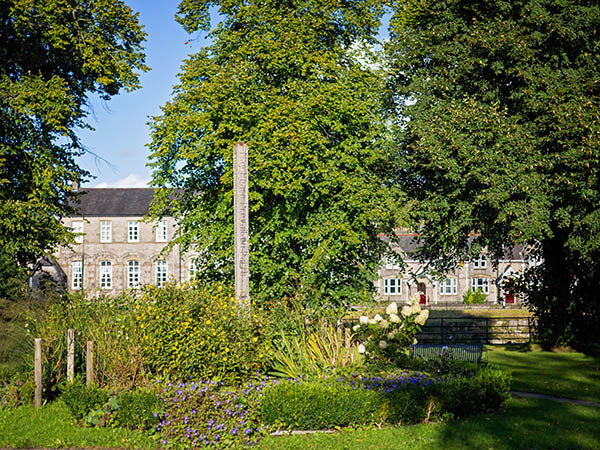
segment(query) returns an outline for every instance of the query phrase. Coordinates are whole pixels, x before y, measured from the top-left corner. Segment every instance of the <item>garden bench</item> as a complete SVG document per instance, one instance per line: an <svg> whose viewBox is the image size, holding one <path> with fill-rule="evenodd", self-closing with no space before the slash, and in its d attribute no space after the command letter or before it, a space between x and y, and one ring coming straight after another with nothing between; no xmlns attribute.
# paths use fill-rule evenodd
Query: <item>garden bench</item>
<svg viewBox="0 0 600 450"><path fill-rule="evenodd" d="M482 344L414 344L410 346L409 356L414 357L420 357L429 360L437 359L446 355L451 359L469 361L481 361L483 349L482 348Z"/></svg>

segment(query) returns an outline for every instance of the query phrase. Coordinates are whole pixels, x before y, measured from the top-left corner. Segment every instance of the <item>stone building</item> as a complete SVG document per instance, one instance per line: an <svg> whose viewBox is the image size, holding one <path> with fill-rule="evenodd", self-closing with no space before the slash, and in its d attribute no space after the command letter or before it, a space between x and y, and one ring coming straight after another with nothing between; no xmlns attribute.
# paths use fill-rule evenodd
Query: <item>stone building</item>
<svg viewBox="0 0 600 450"><path fill-rule="evenodd" d="M194 274L194 254L183 255L176 244L168 254L160 254L174 234L176 225L172 217L166 217L157 222L148 222L144 219L148 212L150 203L153 198L153 188L97 188L85 190L78 208L79 215L63 218L63 223L79 234L72 248L61 247L54 256L69 290L83 289L89 292L102 292L110 294L117 294L127 289L149 284L161 285L172 279L178 282L188 281Z"/></svg>
<svg viewBox="0 0 600 450"><path fill-rule="evenodd" d="M518 299L513 292L503 287L505 282L511 278L523 273L525 269L536 263L528 258L528 248L522 245L515 245L507 250L503 258L494 262L484 253L470 261L465 261L458 267L442 276L428 273L426 263L415 258L418 246L416 233L399 232L398 236L398 245L393 249L404 261L405 269L401 270L399 264L391 258L387 258L382 263L375 285L380 300L407 303L414 298L418 298L420 304L435 305L463 304L464 293L470 289L475 291L480 289L486 296L485 304L517 305Z"/></svg>
<svg viewBox="0 0 600 450"><path fill-rule="evenodd" d="M153 188L89 188L82 194L77 216L63 218L63 223L79 234L76 244L69 248L61 247L55 255L57 265L55 269L71 291L83 289L87 292L99 292L115 295L125 290L149 284L162 285L170 279L180 282L189 281L195 273L195 253L182 254L178 245L174 245L170 252L163 254L161 252L175 233L176 225L172 217L166 217L158 222L145 222L153 195ZM416 296L422 304L435 305L462 303L464 293L469 289L481 289L486 295L486 304L515 304L518 299L510 292L502 290L502 282L512 276L523 272L530 264L526 257L526 249L521 246L515 246L507 252L506 257L494 264L484 254L472 261L467 261L441 279L426 273L426 264L414 258L417 246L415 233L398 233L399 245L395 250L406 262L406 270L401 272L398 264L390 259L383 261L375 285L377 296L382 301L408 302Z"/></svg>

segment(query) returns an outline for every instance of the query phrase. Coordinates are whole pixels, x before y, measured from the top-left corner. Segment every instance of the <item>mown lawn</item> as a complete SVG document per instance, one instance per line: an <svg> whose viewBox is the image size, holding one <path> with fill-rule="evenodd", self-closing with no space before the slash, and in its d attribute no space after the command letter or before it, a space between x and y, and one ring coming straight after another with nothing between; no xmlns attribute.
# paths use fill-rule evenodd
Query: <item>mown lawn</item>
<svg viewBox="0 0 600 450"><path fill-rule="evenodd" d="M36 410L32 407L22 407L11 410L0 410L0 448L67 448L71 447L80 448L98 447L142 449L152 449L157 447L156 443L153 438L143 433L124 429L98 428L87 428L76 426L73 422L69 411L65 405L59 401Z"/></svg>
<svg viewBox="0 0 600 450"><path fill-rule="evenodd" d="M576 352L555 352L541 351L538 346L510 346L496 348L488 347L487 356L488 361L511 372L513 376L512 389L517 391L534 392L569 398L600 402L600 358L591 356Z"/></svg>
<svg viewBox="0 0 600 450"><path fill-rule="evenodd" d="M507 403L507 407L499 413L479 416L450 423L420 425L367 430L345 431L339 433L269 437L260 443L259 449L346 449L503 449L596 449L600 447L600 408L586 407L558 403L554 401L512 398Z"/></svg>

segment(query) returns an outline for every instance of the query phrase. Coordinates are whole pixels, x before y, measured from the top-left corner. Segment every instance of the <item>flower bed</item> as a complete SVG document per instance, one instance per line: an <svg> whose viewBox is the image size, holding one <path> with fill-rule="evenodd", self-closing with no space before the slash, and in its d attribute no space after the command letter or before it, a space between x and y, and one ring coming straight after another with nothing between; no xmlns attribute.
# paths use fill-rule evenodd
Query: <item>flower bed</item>
<svg viewBox="0 0 600 450"><path fill-rule="evenodd" d="M254 445L267 431L295 429L318 429L379 424L406 424L449 419L500 407L508 395L509 377L499 370L484 368L474 376L432 377L422 373L399 371L381 376L359 376L313 379L299 378L284 380L265 378L233 389L217 382L190 381L176 384L164 381L155 384L162 405L157 430L160 434L160 443L166 448L228 447L238 445Z"/></svg>

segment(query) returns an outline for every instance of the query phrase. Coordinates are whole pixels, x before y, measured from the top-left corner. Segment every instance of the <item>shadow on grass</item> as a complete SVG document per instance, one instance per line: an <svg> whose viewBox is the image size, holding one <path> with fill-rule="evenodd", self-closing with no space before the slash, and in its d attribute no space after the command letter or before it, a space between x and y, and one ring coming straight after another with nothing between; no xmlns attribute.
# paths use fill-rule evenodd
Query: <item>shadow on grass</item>
<svg viewBox="0 0 600 450"><path fill-rule="evenodd" d="M507 404L507 408L495 414L488 414L447 423L391 427L393 428L359 430L330 434L320 433L307 436L289 436L274 438L270 437L259 443L258 448L265 449L332 449L375 449L379 450L388 449L510 449L549 448L560 449L591 449L600 448L600 430L597 426L600 421L600 409L596 408L566 405L546 400L526 399L510 399Z"/></svg>
<svg viewBox="0 0 600 450"><path fill-rule="evenodd" d="M600 448L600 409L559 403L547 400L517 399L508 400L508 408L494 415L487 415L466 419L451 426L443 428L440 438L446 448L459 448L461 445L466 448L553 448L557 449Z"/></svg>
<svg viewBox="0 0 600 450"><path fill-rule="evenodd" d="M531 343L526 343L522 344L516 344L506 345L504 346L504 350L508 351L519 352L531 352L532 350L531 346L532 347Z"/></svg>

